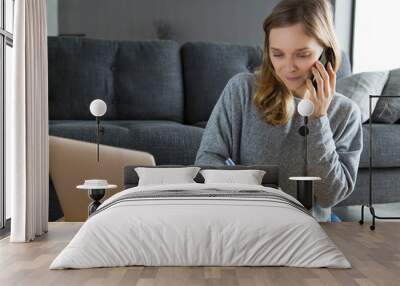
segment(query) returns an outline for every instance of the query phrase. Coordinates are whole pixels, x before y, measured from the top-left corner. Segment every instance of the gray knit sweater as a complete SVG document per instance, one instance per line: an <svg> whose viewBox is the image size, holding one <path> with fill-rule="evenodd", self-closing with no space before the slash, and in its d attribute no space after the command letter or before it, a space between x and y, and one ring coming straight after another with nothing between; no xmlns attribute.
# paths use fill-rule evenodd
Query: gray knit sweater
<svg viewBox="0 0 400 286"><path fill-rule="evenodd" d="M275 164L279 166L279 181L281 189L295 197L296 191L296 182L288 180L289 176L302 176L304 171L304 139L297 130L303 125L303 118L296 112L286 125L278 126L273 126L262 121L251 99L255 91L255 74L242 73L233 77L227 84L215 106L206 127L196 159L195 165L224 165L227 158L232 158L237 165L266 164ZM322 177L321 181L315 183L314 187L316 202L313 208L313 214L319 221L329 221L331 213L330 208L348 196L354 189L362 146L362 131L360 110L355 103L341 94L335 93L329 107L327 115L309 121L310 133L308 137L309 155L308 169L309 175ZM301 99L295 97L296 108Z"/></svg>

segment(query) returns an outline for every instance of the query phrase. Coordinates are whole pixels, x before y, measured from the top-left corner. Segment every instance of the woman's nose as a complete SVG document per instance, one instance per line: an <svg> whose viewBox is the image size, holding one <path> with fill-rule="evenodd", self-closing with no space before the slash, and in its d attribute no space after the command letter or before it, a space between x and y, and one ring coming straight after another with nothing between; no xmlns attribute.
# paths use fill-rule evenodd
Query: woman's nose
<svg viewBox="0 0 400 286"><path fill-rule="evenodd" d="M297 69L296 67L296 63L295 63L294 59L290 58L288 58L286 65L287 70L289 71L293 71Z"/></svg>

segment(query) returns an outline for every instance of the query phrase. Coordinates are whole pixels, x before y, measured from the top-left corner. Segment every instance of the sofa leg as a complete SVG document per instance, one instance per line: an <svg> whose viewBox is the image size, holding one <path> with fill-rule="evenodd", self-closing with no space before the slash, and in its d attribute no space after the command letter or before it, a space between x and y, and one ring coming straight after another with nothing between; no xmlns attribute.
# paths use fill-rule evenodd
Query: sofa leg
<svg viewBox="0 0 400 286"><path fill-rule="evenodd" d="M364 205L362 205L361 210L361 218L359 222L360 225L363 225L364 223Z"/></svg>
<svg viewBox="0 0 400 286"><path fill-rule="evenodd" d="M372 205L368 205L370 206L366 206L369 208L371 216L372 216L372 223L370 227L370 230L375 230L376 226L375 227L376 223L375 224L376 219L385 220L400 220L400 217L382 217L377 215L373 206ZM359 222L359 223L361 226L364 222L364 209L365 205L362 205L361 208L361 218Z"/></svg>
<svg viewBox="0 0 400 286"><path fill-rule="evenodd" d="M376 217L374 208L371 206L370 207L369 206L370 212L372 216L372 225L370 227L371 230L375 230L375 217Z"/></svg>

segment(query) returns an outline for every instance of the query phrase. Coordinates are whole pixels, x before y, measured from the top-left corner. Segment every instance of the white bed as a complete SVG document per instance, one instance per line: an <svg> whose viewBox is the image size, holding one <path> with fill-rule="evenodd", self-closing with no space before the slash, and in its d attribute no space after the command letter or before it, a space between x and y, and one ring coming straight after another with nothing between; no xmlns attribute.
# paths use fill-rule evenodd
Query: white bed
<svg viewBox="0 0 400 286"><path fill-rule="evenodd" d="M104 202L95 214L88 219L73 239L51 264L50 269L105 267L136 265L157 266L276 266L350 268L350 263L322 229L316 220L302 209L294 198L277 189L263 186L236 184L209 184L189 183L151 186L137 186L116 194ZM173 193L176 189L175 196L149 197L145 194L153 194L169 192ZM226 197L215 195L216 192L227 193ZM191 193L204 194L201 196L190 196ZM262 191L259 196L251 194Z"/></svg>

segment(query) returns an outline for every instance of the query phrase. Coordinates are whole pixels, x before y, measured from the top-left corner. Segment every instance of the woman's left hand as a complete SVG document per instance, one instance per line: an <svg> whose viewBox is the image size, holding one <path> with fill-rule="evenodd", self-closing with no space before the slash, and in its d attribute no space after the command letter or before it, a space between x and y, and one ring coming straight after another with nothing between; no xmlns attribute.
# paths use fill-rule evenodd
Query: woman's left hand
<svg viewBox="0 0 400 286"><path fill-rule="evenodd" d="M312 68L312 72L316 80L317 84L317 89L316 91L310 79L307 80L308 96L306 97L314 103L314 112L312 117L318 118L323 116L327 114L328 108L334 95L336 82L336 75L334 71L330 62L328 64L326 70L320 61L317 61L315 65Z"/></svg>

